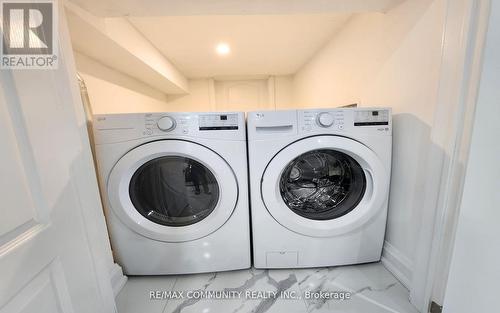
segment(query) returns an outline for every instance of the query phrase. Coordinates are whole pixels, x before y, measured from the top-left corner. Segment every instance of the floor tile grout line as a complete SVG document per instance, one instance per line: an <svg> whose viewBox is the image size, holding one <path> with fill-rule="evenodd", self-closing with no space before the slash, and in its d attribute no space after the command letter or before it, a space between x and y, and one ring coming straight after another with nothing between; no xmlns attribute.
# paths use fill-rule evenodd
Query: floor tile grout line
<svg viewBox="0 0 500 313"><path fill-rule="evenodd" d="M301 299L304 305L305 309L305 313L307 313L309 312L308 307L308 305L305 299L304 299L302 290L300 286L300 281L297 280L297 287L300 293ZM298 275L298 271L297 269L293 269L293 272L297 279Z"/></svg>
<svg viewBox="0 0 500 313"><path fill-rule="evenodd" d="M173 285L172 283L172 286L169 291L174 291L174 289L177 283L178 279L178 278L176 275L175 278ZM168 297L164 305L162 310L161 313L165 313L165 311L170 299Z"/></svg>

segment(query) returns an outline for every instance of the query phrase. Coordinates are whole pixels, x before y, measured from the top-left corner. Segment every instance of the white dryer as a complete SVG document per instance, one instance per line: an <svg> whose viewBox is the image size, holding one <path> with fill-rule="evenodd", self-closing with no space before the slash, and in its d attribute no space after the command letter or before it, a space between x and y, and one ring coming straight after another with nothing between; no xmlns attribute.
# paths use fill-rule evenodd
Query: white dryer
<svg viewBox="0 0 500 313"><path fill-rule="evenodd" d="M328 266L371 262L380 260L385 232L391 164L392 127L391 110L387 108L358 108L354 109L331 109L252 112L248 114L248 138L254 266L258 268L283 268Z"/></svg>
<svg viewBox="0 0 500 313"><path fill-rule="evenodd" d="M159 113L94 115L93 127L100 184L113 252L117 261L128 275L180 274L229 270L247 268L251 265L250 254L246 137L244 113Z"/></svg>

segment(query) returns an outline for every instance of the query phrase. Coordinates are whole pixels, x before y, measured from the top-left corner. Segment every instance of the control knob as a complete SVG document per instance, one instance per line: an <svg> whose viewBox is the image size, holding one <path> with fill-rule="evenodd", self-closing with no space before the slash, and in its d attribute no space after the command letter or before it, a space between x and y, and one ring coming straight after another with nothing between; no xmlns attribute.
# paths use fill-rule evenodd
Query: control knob
<svg viewBox="0 0 500 313"><path fill-rule="evenodd" d="M317 117L317 123L322 127L328 127L332 126L334 122L334 118L330 113L326 112L321 112L323 113L319 113Z"/></svg>
<svg viewBox="0 0 500 313"><path fill-rule="evenodd" d="M157 125L160 130L167 132L172 130L175 128L176 124L175 120L171 117L169 116L165 116L163 117L162 117L157 121Z"/></svg>

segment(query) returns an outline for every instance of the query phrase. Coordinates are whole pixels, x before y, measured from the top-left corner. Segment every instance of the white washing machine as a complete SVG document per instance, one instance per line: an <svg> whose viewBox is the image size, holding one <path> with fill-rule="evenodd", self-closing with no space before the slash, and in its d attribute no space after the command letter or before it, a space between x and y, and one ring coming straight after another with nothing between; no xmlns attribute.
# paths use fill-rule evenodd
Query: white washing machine
<svg viewBox="0 0 500 313"><path fill-rule="evenodd" d="M162 113L94 115L93 127L100 184L113 252L117 261L128 275L180 274L232 270L251 267L250 247L247 168L246 137L244 113Z"/></svg>
<svg viewBox="0 0 500 313"><path fill-rule="evenodd" d="M332 109L252 112L248 114L248 138L254 266L258 268L283 268L328 266L371 262L380 260L385 232L391 164L392 127L391 110L387 108L358 108L354 109Z"/></svg>

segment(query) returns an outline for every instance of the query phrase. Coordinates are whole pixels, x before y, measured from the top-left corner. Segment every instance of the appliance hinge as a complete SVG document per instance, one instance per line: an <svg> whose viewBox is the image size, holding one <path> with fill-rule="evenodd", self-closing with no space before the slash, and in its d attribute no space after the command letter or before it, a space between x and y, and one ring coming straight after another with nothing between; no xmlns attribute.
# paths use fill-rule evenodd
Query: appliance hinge
<svg viewBox="0 0 500 313"><path fill-rule="evenodd" d="M431 303L429 312L432 313L442 313L443 306L436 303L437 302L432 301Z"/></svg>

